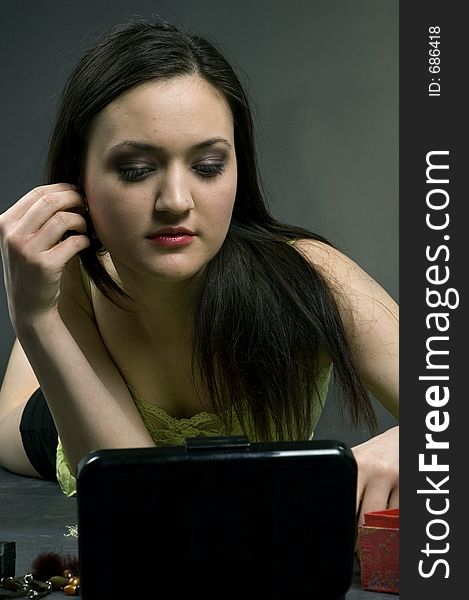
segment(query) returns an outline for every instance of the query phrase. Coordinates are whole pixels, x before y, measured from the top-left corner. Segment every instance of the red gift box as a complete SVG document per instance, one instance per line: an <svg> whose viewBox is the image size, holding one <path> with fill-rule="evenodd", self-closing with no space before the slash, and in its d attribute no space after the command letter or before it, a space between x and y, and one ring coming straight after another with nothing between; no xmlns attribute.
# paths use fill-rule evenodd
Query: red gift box
<svg viewBox="0 0 469 600"><path fill-rule="evenodd" d="M363 525L359 527L359 556L361 576L361 587L366 590L370 590L380 592L399 593L399 508L380 511L365 513Z"/></svg>

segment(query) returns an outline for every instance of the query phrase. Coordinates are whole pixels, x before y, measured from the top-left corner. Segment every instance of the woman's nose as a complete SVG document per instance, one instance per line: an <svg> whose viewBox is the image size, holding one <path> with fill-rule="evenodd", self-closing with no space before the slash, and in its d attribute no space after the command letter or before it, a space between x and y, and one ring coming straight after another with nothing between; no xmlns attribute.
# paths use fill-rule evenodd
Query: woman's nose
<svg viewBox="0 0 469 600"><path fill-rule="evenodd" d="M194 204L188 179L187 174L184 173L182 168L174 167L170 168L168 167L164 176L160 183L156 197L155 210L161 212L167 212L176 214L180 214L188 211L194 208Z"/></svg>

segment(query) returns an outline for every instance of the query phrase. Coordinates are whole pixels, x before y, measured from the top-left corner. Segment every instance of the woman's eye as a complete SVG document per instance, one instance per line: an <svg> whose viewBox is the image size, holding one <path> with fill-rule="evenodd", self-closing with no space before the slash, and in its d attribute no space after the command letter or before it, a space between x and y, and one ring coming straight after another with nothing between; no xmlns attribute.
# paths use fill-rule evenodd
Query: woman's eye
<svg viewBox="0 0 469 600"><path fill-rule="evenodd" d="M128 167L122 166L117 169L119 178L125 181L132 182L136 182L141 181L154 171L154 168L144 167ZM208 163L196 165L194 168L198 175L204 178L209 178L221 175L225 168L224 163Z"/></svg>
<svg viewBox="0 0 469 600"><path fill-rule="evenodd" d="M148 175L153 171L147 167L143 168L127 167L118 167L118 173L119 177L125 181L140 181L144 179Z"/></svg>
<svg viewBox="0 0 469 600"><path fill-rule="evenodd" d="M221 175L225 168L224 163L211 163L209 164L201 164L196 166L195 168L199 175L206 178L213 177L217 175Z"/></svg>

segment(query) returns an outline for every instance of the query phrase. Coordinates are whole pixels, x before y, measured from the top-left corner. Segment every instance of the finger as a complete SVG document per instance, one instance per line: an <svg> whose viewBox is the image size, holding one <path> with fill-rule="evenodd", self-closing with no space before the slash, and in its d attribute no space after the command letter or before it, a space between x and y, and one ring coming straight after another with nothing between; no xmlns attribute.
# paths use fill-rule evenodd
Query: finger
<svg viewBox="0 0 469 600"><path fill-rule="evenodd" d="M363 496L364 492L364 486L361 480L360 473L360 471L358 471L357 489L356 496L356 514L358 514L360 510Z"/></svg>
<svg viewBox="0 0 469 600"><path fill-rule="evenodd" d="M399 508L399 486L396 486L391 492L388 502L388 508Z"/></svg>
<svg viewBox="0 0 469 600"><path fill-rule="evenodd" d="M84 200L77 192L70 190L44 194L31 206L18 223L15 229L15 233L21 235L28 235L36 233L44 224L56 214L63 211L79 210L80 209L84 210Z"/></svg>
<svg viewBox="0 0 469 600"><path fill-rule="evenodd" d="M43 186L39 186L31 190L21 198L6 211L1 215L6 219L10 219L14 221L20 220L33 205L45 194L63 191L74 191L79 193L82 189L79 185L66 183L57 183Z"/></svg>
<svg viewBox="0 0 469 600"><path fill-rule="evenodd" d="M358 519L358 525L363 524L365 513L372 512L380 510L384 510L388 508L388 500L390 496L390 490L389 483L386 481L375 480L366 487L364 491L363 498L361 503L360 512Z"/></svg>
<svg viewBox="0 0 469 600"><path fill-rule="evenodd" d="M28 242L28 251L35 253L45 251L50 249L61 241L67 232L75 232L85 234L87 229L87 225L85 219L79 214L71 212L63 212L62 211L54 214Z"/></svg>
<svg viewBox="0 0 469 600"><path fill-rule="evenodd" d="M76 255L90 245L90 240L87 235L72 234L49 250L47 252L49 264L50 268L59 271L63 270L68 262Z"/></svg>

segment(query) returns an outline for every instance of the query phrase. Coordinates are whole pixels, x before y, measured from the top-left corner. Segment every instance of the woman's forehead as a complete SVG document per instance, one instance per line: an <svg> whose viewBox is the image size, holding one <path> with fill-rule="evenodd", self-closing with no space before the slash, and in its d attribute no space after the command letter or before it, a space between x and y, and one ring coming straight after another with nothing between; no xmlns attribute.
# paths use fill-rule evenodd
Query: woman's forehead
<svg viewBox="0 0 469 600"><path fill-rule="evenodd" d="M125 139L147 140L150 144L158 141L159 145L174 143L179 139L189 146L208 138L222 137L233 143L233 118L227 100L210 84L199 76L185 76L169 79L148 81L131 88L112 101L96 116L90 129L89 142L97 142L99 146L115 145Z"/></svg>

